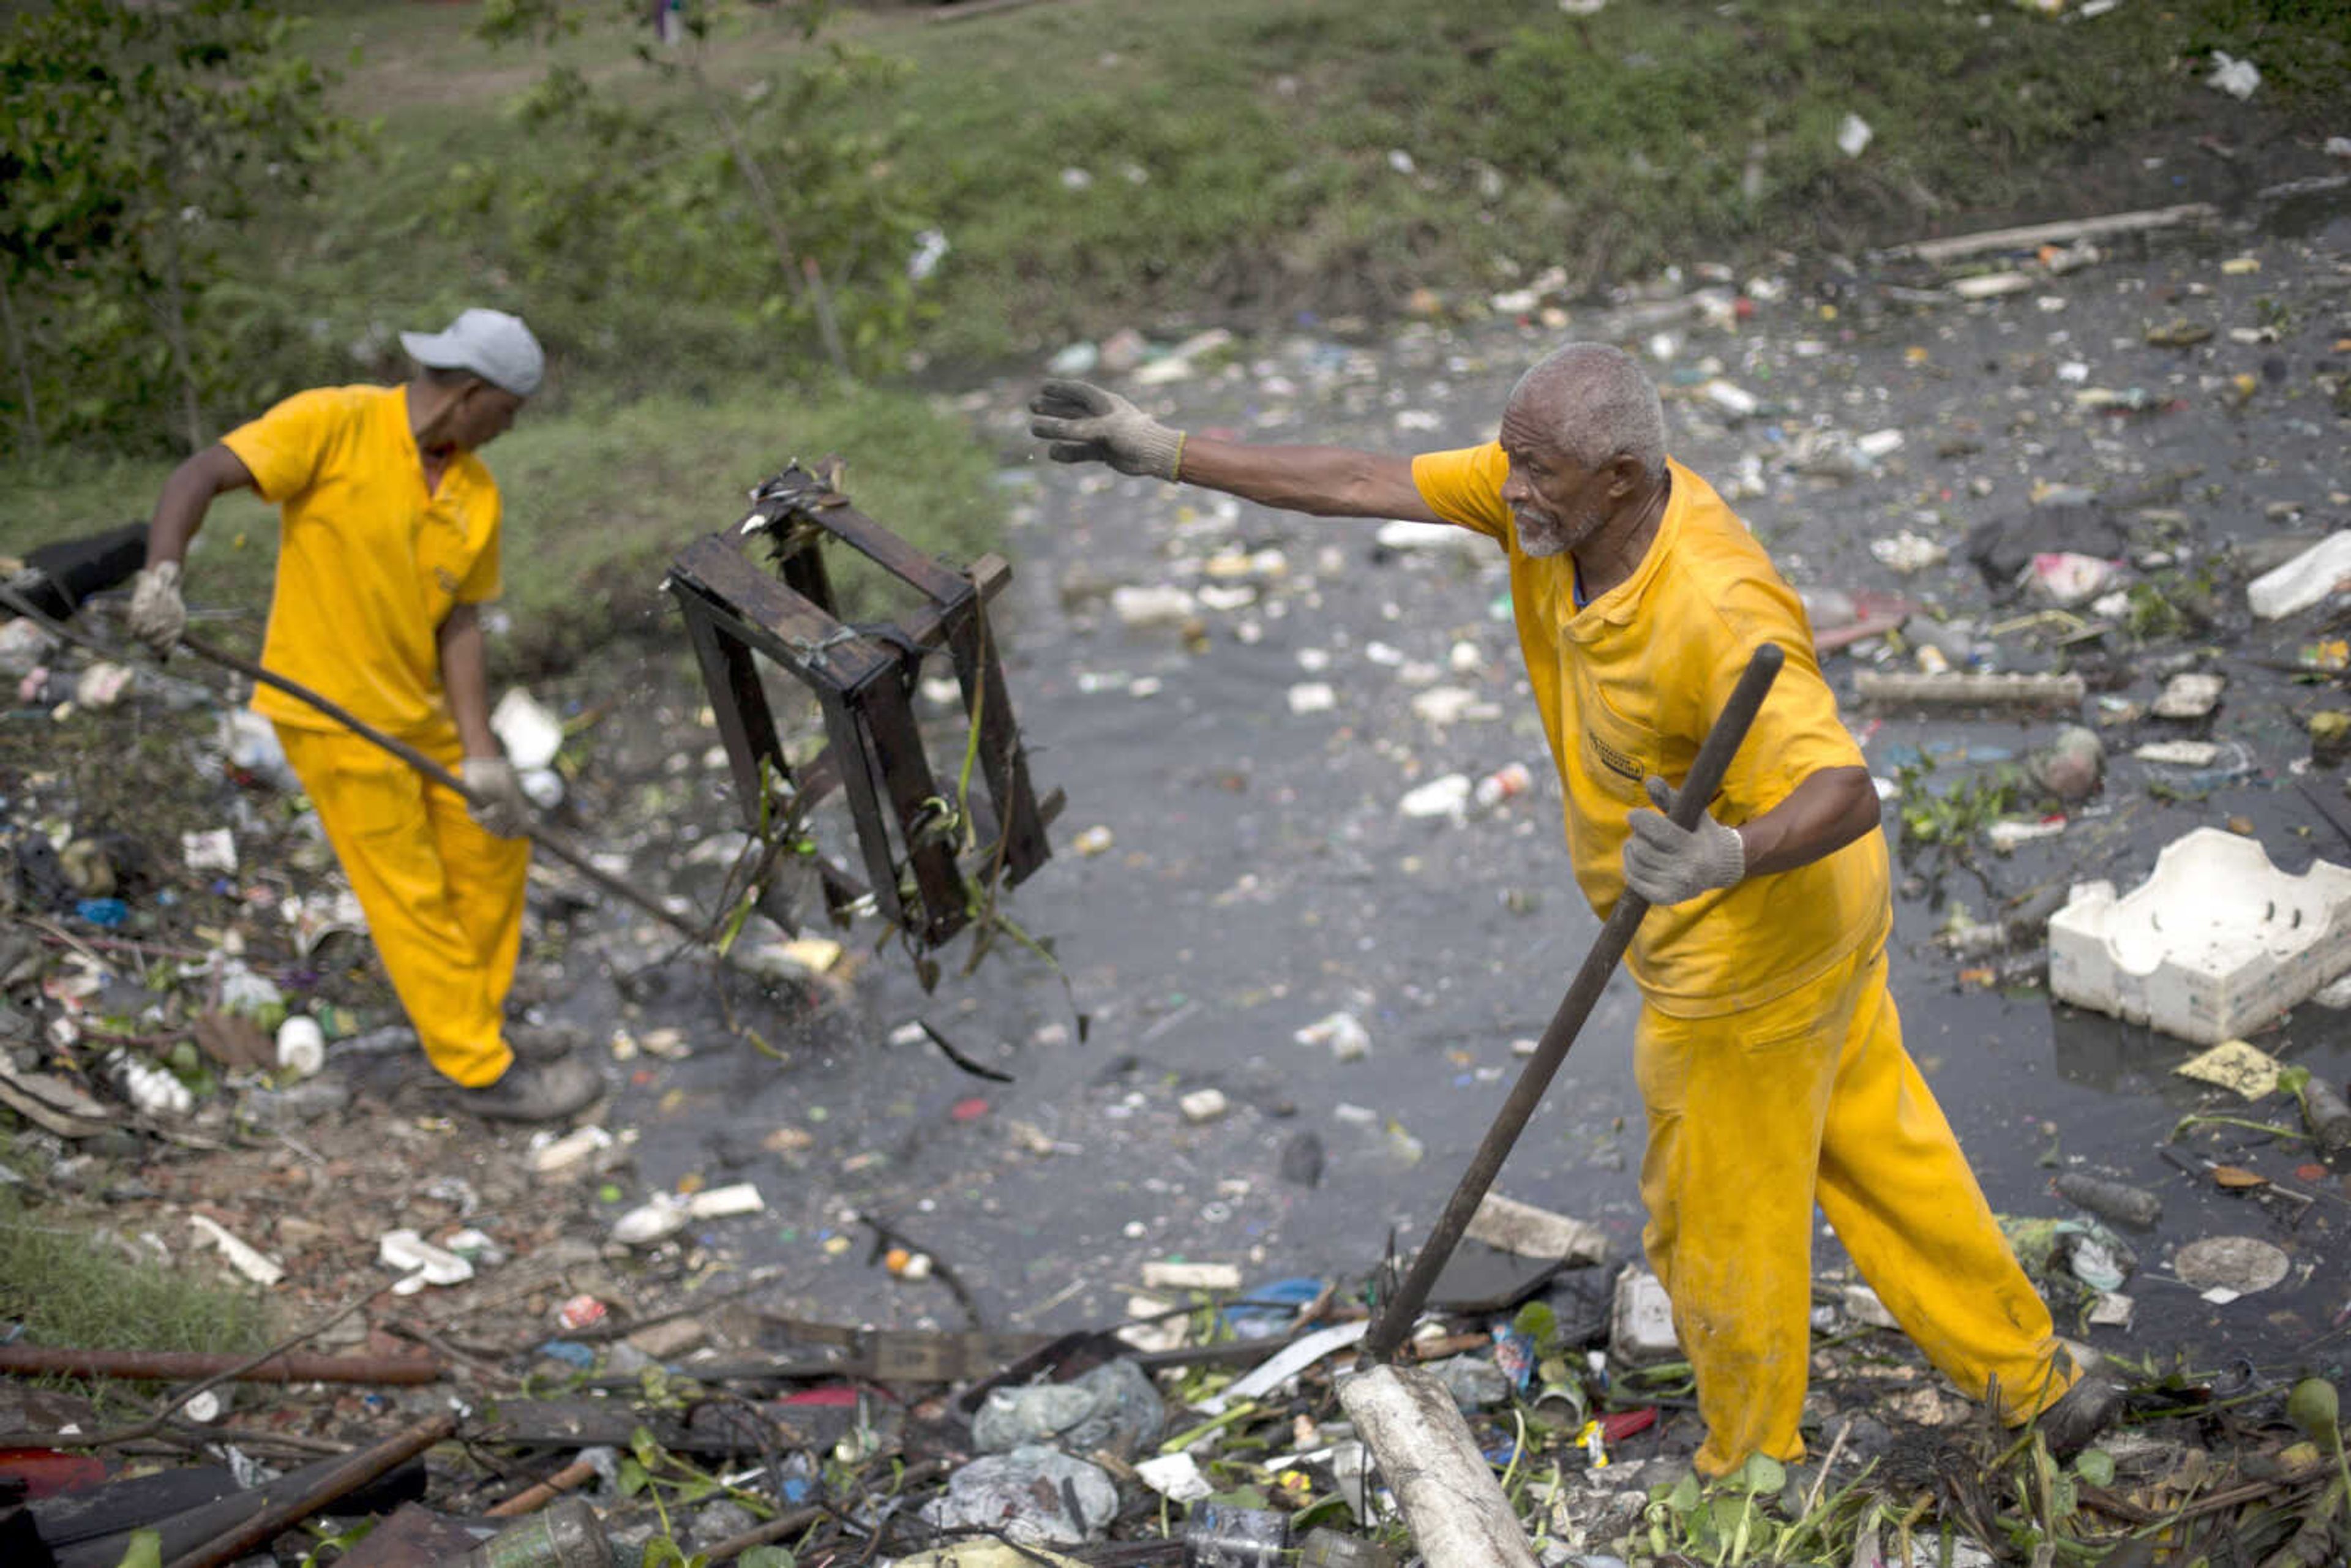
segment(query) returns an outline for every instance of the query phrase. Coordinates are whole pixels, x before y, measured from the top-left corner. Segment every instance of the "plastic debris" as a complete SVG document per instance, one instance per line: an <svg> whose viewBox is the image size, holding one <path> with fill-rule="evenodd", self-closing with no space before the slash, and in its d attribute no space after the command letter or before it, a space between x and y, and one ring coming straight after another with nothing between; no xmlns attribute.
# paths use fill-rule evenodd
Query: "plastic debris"
<svg viewBox="0 0 2351 1568"><path fill-rule="evenodd" d="M2202 1292L2205 1300L2220 1304L2272 1288L2284 1280L2292 1268L2286 1252L2269 1242L2248 1237L2218 1237L2200 1239L2181 1247L2173 1258L2173 1271L2184 1282Z"/></svg>
<svg viewBox="0 0 2351 1568"><path fill-rule="evenodd" d="M567 1299L558 1307L558 1320L561 1327L569 1332L577 1332L601 1322L607 1316L608 1309L602 1301L589 1294L580 1293Z"/></svg>
<svg viewBox="0 0 2351 1568"><path fill-rule="evenodd" d="M1332 710L1336 705L1336 692L1328 682L1308 682L1292 685L1287 691L1288 706L1294 716L1305 716Z"/></svg>
<svg viewBox="0 0 2351 1568"><path fill-rule="evenodd" d="M529 1167L538 1175L554 1175L571 1168L614 1143L611 1134L601 1126L586 1125L543 1143L535 1142L528 1157Z"/></svg>
<svg viewBox="0 0 2351 1568"><path fill-rule="evenodd" d="M1448 818L1458 823L1465 821L1472 789L1471 781L1466 774L1454 773L1445 775L1407 793L1399 802L1398 810L1405 816L1416 819Z"/></svg>
<svg viewBox="0 0 2351 1568"><path fill-rule="evenodd" d="M2277 1061L2245 1040L2232 1039L2219 1043L2175 1069L2175 1074L2231 1090L2249 1101L2262 1099L2276 1092L2283 1067Z"/></svg>
<svg viewBox="0 0 2351 1568"><path fill-rule="evenodd" d="M252 1282L266 1287L274 1286L284 1278L284 1270L279 1265L206 1216L199 1213L188 1216L191 1226L216 1246L237 1272Z"/></svg>
<svg viewBox="0 0 2351 1568"><path fill-rule="evenodd" d="M193 1095L171 1071L142 1061L125 1050L110 1053L104 1063L107 1075L135 1107L151 1114L167 1117L184 1116L193 1109Z"/></svg>
<svg viewBox="0 0 2351 1568"><path fill-rule="evenodd" d="M1907 575L1940 564L1949 559L1948 548L1906 530L1894 536L1871 540L1871 555L1895 573Z"/></svg>
<svg viewBox="0 0 2351 1568"><path fill-rule="evenodd" d="M1238 1268L1230 1264L1197 1263L1165 1260L1150 1260L1142 1265L1142 1276L1144 1288L1152 1290L1190 1290L1231 1291L1239 1289L1241 1277Z"/></svg>
<svg viewBox="0 0 2351 1568"><path fill-rule="evenodd" d="M2053 1184L2057 1192L2070 1202L2112 1221L2141 1227L2152 1226L2162 1215L2162 1202L2155 1193L2127 1184L2069 1171L2057 1176Z"/></svg>
<svg viewBox="0 0 2351 1568"><path fill-rule="evenodd" d="M940 1530L990 1531L1021 1544L1077 1545L1095 1537L1117 1513L1117 1490L1108 1476L1097 1467L1041 1446L1028 1446L975 1460L954 1472L944 1494L924 1506L921 1517Z"/></svg>
<svg viewBox="0 0 2351 1568"><path fill-rule="evenodd" d="M1244 1507L1211 1500L1196 1505L1187 1515L1183 1540L1185 1568L1288 1568L1290 1558L1290 1516L1280 1511Z"/></svg>
<svg viewBox="0 0 2351 1568"><path fill-rule="evenodd" d="M2261 85L2262 73L2251 61L2234 57L2225 51L2213 50L2211 56L2214 69L2205 81L2208 87L2232 96L2241 101L2249 100Z"/></svg>
<svg viewBox="0 0 2351 1568"><path fill-rule="evenodd" d="M1105 1450L1122 1457L1137 1452L1156 1440L1165 1422L1165 1406L1151 1379L1134 1361L1121 1359L1099 1365L1071 1383L995 1388L972 1420L973 1443L981 1453L1003 1453L1029 1445L1054 1444L1081 1455Z"/></svg>
<svg viewBox="0 0 2351 1568"><path fill-rule="evenodd" d="M2278 872L2260 842L2220 829L2195 830L2162 849L2148 880L2123 898L2104 880L2074 885L2070 902L2050 920L2050 988L2060 999L2153 1026L2192 1042L2214 1045L2291 1008L2351 965L2351 871L2320 861L2299 877Z"/></svg>
<svg viewBox="0 0 2351 1568"><path fill-rule="evenodd" d="M1214 1490L1201 1470L1196 1460L1188 1451L1153 1458L1136 1466L1136 1472L1144 1484L1159 1494L1178 1504L1188 1504L1207 1498Z"/></svg>
<svg viewBox="0 0 2351 1568"><path fill-rule="evenodd" d="M415 1229L403 1228L385 1231L379 1239L378 1261L401 1271L407 1277L393 1287L394 1294L413 1294L425 1285L450 1286L466 1282L474 1278L474 1267L465 1258L425 1241Z"/></svg>
<svg viewBox="0 0 2351 1568"><path fill-rule="evenodd" d="M1198 606L1190 591L1172 586L1155 587L1123 585L1112 591L1113 612L1123 625L1136 630L1181 624L1195 615Z"/></svg>
<svg viewBox="0 0 2351 1568"><path fill-rule="evenodd" d="M1866 149L1874 138L1874 131L1868 122L1858 114L1848 112L1840 120L1836 133L1837 146L1847 158L1858 158Z"/></svg>
<svg viewBox="0 0 2351 1568"><path fill-rule="evenodd" d="M280 1067L302 1078L310 1077L322 1070L325 1062L325 1036L317 1019L299 1014L286 1018L277 1030L275 1042L277 1061Z"/></svg>
<svg viewBox="0 0 2351 1568"><path fill-rule="evenodd" d="M2116 572L2112 562L2074 552L2044 552L2034 556L2030 566L2028 582L2034 596L2040 601L2062 608L2069 608L2087 602L2106 591Z"/></svg>
<svg viewBox="0 0 2351 1568"><path fill-rule="evenodd" d="M1630 1265L1618 1276L1611 1321L1611 1354L1629 1365L1671 1359L1679 1354L1679 1343L1673 1321L1671 1302L1656 1275L1646 1269Z"/></svg>
<svg viewBox="0 0 2351 1568"><path fill-rule="evenodd" d="M1219 1090L1210 1087L1185 1093L1178 1100L1179 1110L1187 1122L1201 1124L1220 1120L1230 1109L1227 1096Z"/></svg>
<svg viewBox="0 0 2351 1568"><path fill-rule="evenodd" d="M1890 706L1915 705L1924 706L1988 706L2040 709L2078 706L2086 694L2085 683L2079 674L2039 674L1953 671L1933 674L1916 674L1864 670L1855 675L1857 695L1865 702Z"/></svg>
<svg viewBox="0 0 2351 1568"><path fill-rule="evenodd" d="M2150 708L2155 716L2171 719L2194 719L2208 716L2218 704L2226 685L2226 676L2217 674L2190 672L2173 675Z"/></svg>
<svg viewBox="0 0 2351 1568"><path fill-rule="evenodd" d="M224 827L211 830L183 831L181 836L183 863L190 872L235 873L239 867L235 836L230 829Z"/></svg>
<svg viewBox="0 0 2351 1568"><path fill-rule="evenodd" d="M1372 1042L1368 1030L1352 1013L1338 1010L1296 1030L1292 1038L1299 1045L1326 1045L1335 1059L1344 1061L1360 1060L1370 1052Z"/></svg>
<svg viewBox="0 0 2351 1568"><path fill-rule="evenodd" d="M1543 1260L1564 1260L1573 1264L1597 1263L1606 1256L1606 1236L1597 1226L1543 1209L1489 1191L1480 1201L1464 1233L1467 1238L1513 1254Z"/></svg>
<svg viewBox="0 0 2351 1568"><path fill-rule="evenodd" d="M2263 619L2280 619L2321 602L2351 577L2351 530L2338 531L2325 540L2254 580L2247 587L2248 602L2254 615Z"/></svg>

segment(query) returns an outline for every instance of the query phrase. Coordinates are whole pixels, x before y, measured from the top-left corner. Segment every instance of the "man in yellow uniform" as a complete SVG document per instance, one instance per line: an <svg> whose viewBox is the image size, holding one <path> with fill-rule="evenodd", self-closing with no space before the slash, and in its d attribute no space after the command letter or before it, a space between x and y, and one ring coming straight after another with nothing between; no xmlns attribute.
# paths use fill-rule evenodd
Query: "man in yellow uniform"
<svg viewBox="0 0 2351 1568"><path fill-rule="evenodd" d="M1307 513L1451 523L1491 537L1507 554L1520 648L1562 783L1573 871L1593 909L1604 920L1628 885L1653 904L1628 956L1643 1000L1634 1054L1649 1127L1641 1176L1647 1256L1669 1295L1708 1430L1696 1468L1720 1476L1756 1454L1797 1460L1810 1347L1812 1214L1817 1202L1887 1308L1940 1370L2012 1424L2036 1418L2054 1448L2075 1450L2114 1418L2120 1393L2106 1377L2083 1375L2053 1333L2050 1312L2014 1260L1945 1118L1902 1045L1885 953L1891 920L1887 857L1873 781L1819 671L1802 605L1740 520L1700 477L1667 458L1658 396L1632 358L1604 344L1569 344L1527 371L1508 400L1495 443L1409 458L1325 446L1265 446L1186 436L1085 382L1049 382L1031 405L1033 431L1060 462L1096 461ZM1786 663L1708 812L1688 833L1668 821L1673 791L1757 646L1779 644Z"/></svg>
<svg viewBox="0 0 2351 1568"><path fill-rule="evenodd" d="M442 334L402 333L402 342L422 369L406 385L322 388L296 394L178 466L161 492L131 607L132 631L160 653L169 653L186 623L179 587L187 547L216 495L246 486L282 507L279 559L262 663L446 765L483 803L475 808L302 702L263 686L252 706L271 720L365 912L375 946L433 1066L454 1083L457 1102L486 1118L554 1121L585 1108L602 1090L593 1068L564 1050L560 1035L515 1040L503 1018L520 941L528 858L528 804L490 727L480 607L500 592L500 495L476 451L504 432L543 376L543 351L517 317L470 308Z"/></svg>

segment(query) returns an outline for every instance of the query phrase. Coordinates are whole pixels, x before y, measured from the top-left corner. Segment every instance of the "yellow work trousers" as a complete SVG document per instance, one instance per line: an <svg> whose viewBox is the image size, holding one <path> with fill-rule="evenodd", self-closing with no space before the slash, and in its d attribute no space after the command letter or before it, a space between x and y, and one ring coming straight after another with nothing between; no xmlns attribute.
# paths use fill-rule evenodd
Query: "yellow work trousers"
<svg viewBox="0 0 2351 1568"><path fill-rule="evenodd" d="M473 823L462 799L356 735L277 727L277 734L366 915L376 949L432 1065L461 1086L482 1087L501 1079L513 1057L503 1037L503 1012L519 947L528 856L528 841L501 839ZM455 773L463 749L453 729L406 739Z"/></svg>
<svg viewBox="0 0 2351 1568"><path fill-rule="evenodd" d="M1680 1341L1696 1374L1698 1406L1708 1430L1695 1467L1707 1476L1728 1474L1757 1452L1785 1461L1803 1457L1800 1425L1809 1367L1813 1215L1816 1202L1882 1302L1933 1364L1972 1398L1995 1398L2004 1419L2021 1423L2061 1396L2079 1374L2053 1335L2050 1312L2012 1254L1941 1110L1905 1050L1882 946L1836 964L1827 974L1761 1008L1707 1019L1670 1017L1645 1005L1636 1032L1635 1066L1649 1125L1640 1182L1648 1216L1645 1249L1670 1299Z"/></svg>

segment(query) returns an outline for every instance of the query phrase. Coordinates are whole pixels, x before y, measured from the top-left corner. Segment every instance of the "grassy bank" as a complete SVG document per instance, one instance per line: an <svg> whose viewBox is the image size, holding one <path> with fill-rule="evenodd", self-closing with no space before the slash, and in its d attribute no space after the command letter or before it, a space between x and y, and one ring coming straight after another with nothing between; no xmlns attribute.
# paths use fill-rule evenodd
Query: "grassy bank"
<svg viewBox="0 0 2351 1568"><path fill-rule="evenodd" d="M746 491L795 456L810 465L831 453L849 456L848 490L859 507L924 547L962 563L990 546L1002 507L989 483L993 462L961 426L916 398L875 390L819 397L739 388L725 398L660 392L623 403L580 393L557 413L530 412L485 455L505 496L507 633L496 643L507 674L528 674L559 664L616 633L674 628L658 580L668 559L684 543L737 519ZM9 550L145 517L171 463L56 455L0 473L12 499L5 547ZM188 590L193 606L237 612L250 644L266 611L277 536L275 512L244 491L216 502L192 553Z"/></svg>
<svg viewBox="0 0 2351 1568"><path fill-rule="evenodd" d="M26 1207L8 1189L0 1189L0 1318L25 1323L29 1343L54 1346L211 1353L255 1353L275 1342L277 1330L269 1304L255 1291L197 1282L187 1265L174 1270L151 1257L135 1260L119 1245L65 1220L48 1207Z"/></svg>
<svg viewBox="0 0 2351 1568"><path fill-rule="evenodd" d="M2324 123L2351 77L2351 10L2314 0L2207 0L2054 19L2014 5L1847 5L1839 0L1651 0L1575 19L1538 0L1045 0L962 22L931 5L843 12L831 36L902 63L894 85L861 93L846 121L897 138L889 168L954 246L925 290L925 349L935 361L1024 354L1126 323L1380 312L1423 287L1475 298L1562 266L1574 285L1638 276L1672 263L1902 238L1986 217L2063 215L2230 176L2192 138L2208 130L2238 148ZM500 119L547 63L580 68L599 89L695 113L690 91L631 64L639 34L606 20L544 52L468 42L469 8L370 4L318 8L312 41L329 58L356 52L342 94L351 110L383 117L381 175L329 203L294 276L319 291L350 275L366 235L391 232L446 266L403 268L411 278L479 277L500 259L487 233L436 233L423 216L450 168L551 154L511 136ZM572 352L625 381L667 367L690 375L773 350L722 313L634 298L595 301L593 333L575 328L568 302L538 301ZM778 12L740 12L710 57L719 83L744 81L805 48ZM2241 105L2202 85L2215 47L2254 60L2269 77L2254 104ZM1858 157L1837 145L1848 114L1874 131Z"/></svg>

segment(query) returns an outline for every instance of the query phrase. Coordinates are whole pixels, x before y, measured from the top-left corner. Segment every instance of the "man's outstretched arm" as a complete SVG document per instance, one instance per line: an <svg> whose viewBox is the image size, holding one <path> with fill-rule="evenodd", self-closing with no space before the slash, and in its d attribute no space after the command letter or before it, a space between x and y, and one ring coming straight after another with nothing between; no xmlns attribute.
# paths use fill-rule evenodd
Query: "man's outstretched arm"
<svg viewBox="0 0 2351 1568"><path fill-rule="evenodd" d="M1267 506L1314 515L1442 521L1419 496L1409 458L1332 446L1262 445L1189 435L1152 419L1126 399L1083 382L1048 381L1030 404L1032 434L1050 442L1049 455L1060 463L1102 462L1122 472L1203 486Z"/></svg>

